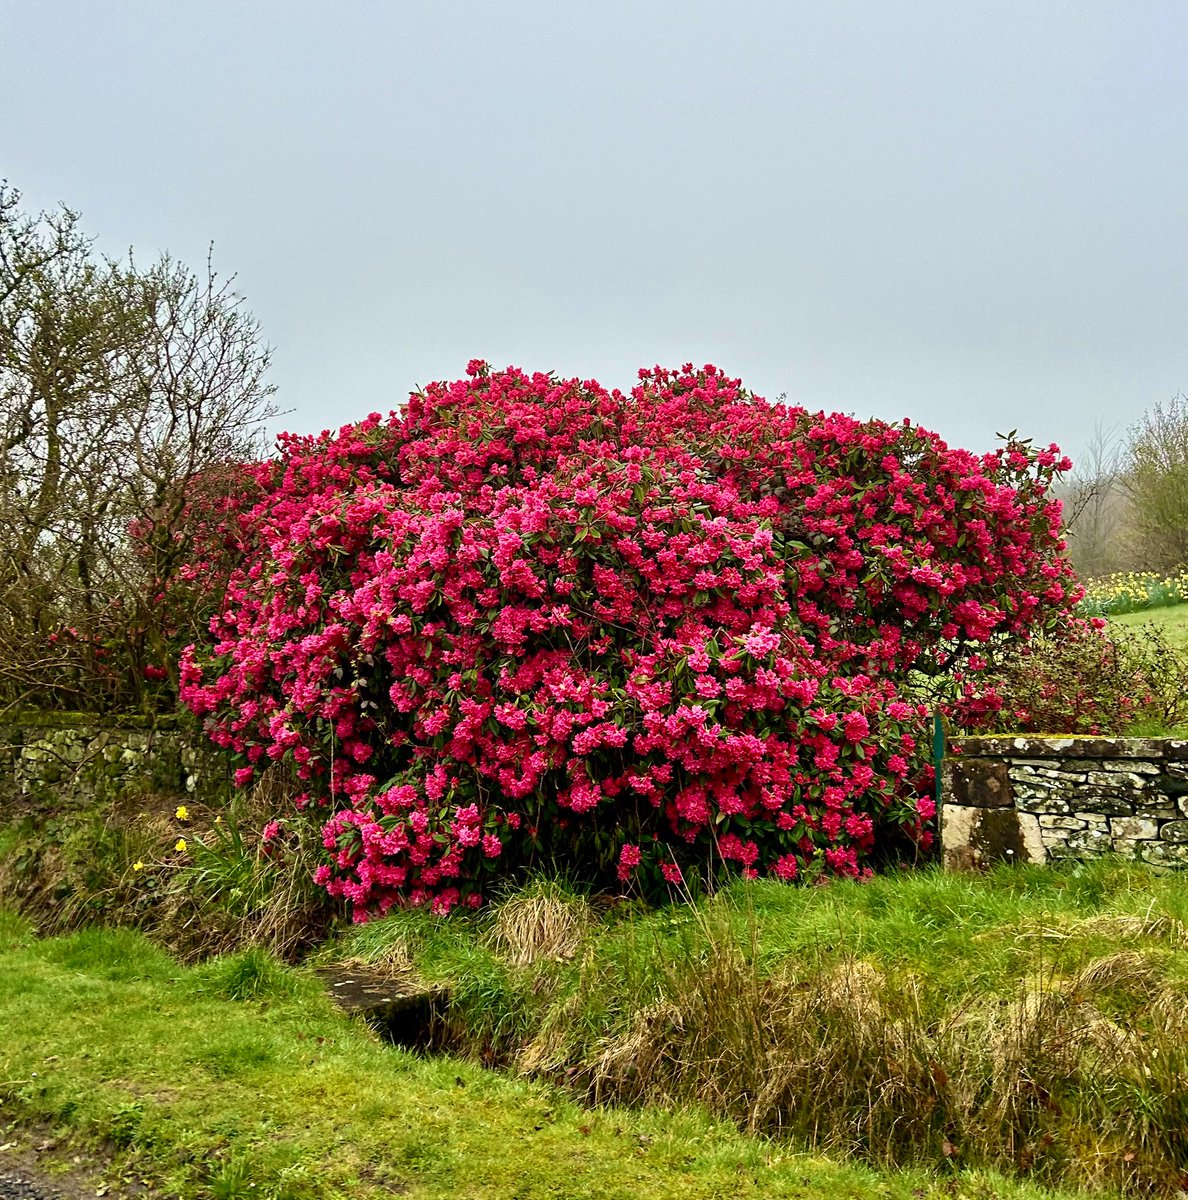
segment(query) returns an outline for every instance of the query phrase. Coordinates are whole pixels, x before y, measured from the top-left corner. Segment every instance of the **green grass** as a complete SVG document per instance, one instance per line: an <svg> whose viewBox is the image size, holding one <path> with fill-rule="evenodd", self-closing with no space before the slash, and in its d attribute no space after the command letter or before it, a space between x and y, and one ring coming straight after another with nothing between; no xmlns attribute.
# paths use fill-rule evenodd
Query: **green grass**
<svg viewBox="0 0 1188 1200"><path fill-rule="evenodd" d="M1136 629L1151 628L1159 632L1173 645L1180 647L1188 647L1188 604L1178 604L1173 606L1111 616L1109 620L1111 627L1118 627L1124 629Z"/></svg>
<svg viewBox="0 0 1188 1200"><path fill-rule="evenodd" d="M984 1172L879 1172L797 1154L787 1147L743 1135L695 1111L596 1111L579 1107L549 1088L445 1057L427 1059L379 1044L366 1028L335 1013L309 976L282 966L258 949L186 969L136 933L95 929L48 940L34 939L21 919L0 913L0 1100L8 1117L49 1122L115 1152L117 1173L145 1179L164 1192L196 1200L374 1198L385 1196L626 1200L641 1197L949 1198L1023 1200L1052 1194Z"/></svg>
<svg viewBox="0 0 1188 1200"><path fill-rule="evenodd" d="M1134 941L1132 922L1165 920L1188 930L1188 876L1154 872L1113 858L1066 866L1002 868L983 876L929 869L885 873L865 882L838 880L819 887L790 887L771 881L739 882L695 906L679 904L652 911L627 907L592 926L581 951L561 961L542 961L535 969L571 985L603 968L610 973L605 1000L608 1032L618 1010L629 1011L673 961L704 958L723 935L745 949L765 972L790 962L829 966L860 959L919 984L930 1008L941 1009L980 993L1007 995L1025 975L1144 945L1160 946L1164 930ZM443 921L421 910L402 910L385 919L355 927L320 952L321 959L347 958L371 963L409 962L429 981L461 985L462 1005L472 985L484 993L476 1009L488 1010L498 999L512 1022L518 1002L544 994L539 982L526 985L490 936L499 909L479 917L460 912ZM1168 963L1188 981L1188 957L1176 952Z"/></svg>
<svg viewBox="0 0 1188 1200"><path fill-rule="evenodd" d="M391 967L451 990L447 1022L455 1049L566 1085L587 1098L634 1104L697 1104L750 1128L886 1166L916 1164L941 1169L954 1152L966 1163L1032 1172L1049 1182L1173 1192L1188 1174L1188 880L1113 860L1075 867L1002 869L985 878L925 871L799 889L766 882L735 885L708 901L650 912L626 908L596 917L585 900L536 887L540 920L559 930L567 902L579 940L560 957L523 953L523 945L541 942L521 911L508 928L504 904L486 915L439 918L406 911L352 932L322 953Z"/></svg>

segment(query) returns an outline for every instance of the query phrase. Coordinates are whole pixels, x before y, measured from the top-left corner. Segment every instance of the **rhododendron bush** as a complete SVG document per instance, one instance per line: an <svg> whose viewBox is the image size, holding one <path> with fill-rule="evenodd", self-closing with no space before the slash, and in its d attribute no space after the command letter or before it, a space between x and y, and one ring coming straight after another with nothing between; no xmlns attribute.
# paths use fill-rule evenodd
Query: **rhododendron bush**
<svg viewBox="0 0 1188 1200"><path fill-rule="evenodd" d="M218 743L239 756L241 785L278 763L305 783L299 806L321 806L328 859L318 877L361 918L399 903L476 904L491 878L550 861L595 881L658 888L708 864L790 880L809 869L857 875L877 848L904 832L924 840L933 811L924 710L907 689L911 678L944 677L967 689L990 645L1061 625L1075 597L1049 482L1068 463L1017 441L983 457L952 448L918 427L819 414L758 399L715 368L645 371L629 396L585 382L471 363L466 380L431 386L386 420L375 414L330 436L281 438L277 459L256 469L259 497L240 518L246 547L207 645L185 652L182 695Z"/></svg>

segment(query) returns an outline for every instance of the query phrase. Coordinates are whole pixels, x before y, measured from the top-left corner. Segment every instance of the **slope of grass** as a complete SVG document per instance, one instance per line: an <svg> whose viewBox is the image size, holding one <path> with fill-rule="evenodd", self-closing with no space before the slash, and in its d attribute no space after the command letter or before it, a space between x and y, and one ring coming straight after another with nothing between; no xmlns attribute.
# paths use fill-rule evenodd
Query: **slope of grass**
<svg viewBox="0 0 1188 1200"><path fill-rule="evenodd" d="M186 969L136 933L98 929L38 942L19 919L0 915L0 1099L7 1117L47 1121L116 1150L118 1175L145 1179L169 1194L187 1198L301 1200L392 1196L634 1200L639 1197L947 1198L1025 1200L1051 1194L980 1172L953 1172L940 1179L915 1172L882 1173L810 1157L734 1131L693 1111L581 1109L545 1086L496 1074L450 1058L425 1059L379 1044L366 1028L334 1013L312 980L256 950Z"/></svg>
<svg viewBox="0 0 1188 1200"><path fill-rule="evenodd" d="M566 1086L587 1099L643 1104L699 1104L748 1128L884 1165L920 1164L940 1169L951 1160L1031 1173L1047 1181L1176 1194L1188 1175L1188 881L1115 861L1070 868L1012 868L981 878L925 870L809 889L766 883L738 884L709 901L661 910L596 912L587 901L546 883L511 897L487 916L438 919L408 911L354 931L324 952L444 984L452 993L444 1037L457 1049Z"/></svg>

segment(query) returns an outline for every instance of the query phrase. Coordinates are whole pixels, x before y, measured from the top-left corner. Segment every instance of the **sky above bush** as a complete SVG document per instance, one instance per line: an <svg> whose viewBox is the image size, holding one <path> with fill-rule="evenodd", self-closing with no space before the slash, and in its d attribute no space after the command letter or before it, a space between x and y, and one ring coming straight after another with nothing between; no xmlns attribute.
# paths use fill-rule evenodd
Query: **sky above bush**
<svg viewBox="0 0 1188 1200"><path fill-rule="evenodd" d="M233 271L277 349L275 375L291 428L310 432L401 401L414 386L459 375L471 357L627 380L641 362L724 362L764 395L893 421L905 415L978 452L1012 426L1078 454L1097 420L1123 425L1188 385L1188 236L1181 212L1188 155L1181 67L1188 47L1188 10L1178 3L954 4L450 3L5 4L0 37L12 48L0 80L5 132L1 169L35 207L63 201L79 209L108 253L170 251L197 265L213 238L219 268Z"/></svg>

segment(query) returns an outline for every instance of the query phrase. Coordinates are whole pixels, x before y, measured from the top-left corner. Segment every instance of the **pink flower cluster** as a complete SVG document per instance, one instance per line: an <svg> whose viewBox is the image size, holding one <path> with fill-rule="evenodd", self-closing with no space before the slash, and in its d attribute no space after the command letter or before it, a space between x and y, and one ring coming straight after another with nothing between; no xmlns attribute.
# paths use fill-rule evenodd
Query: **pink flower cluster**
<svg viewBox="0 0 1188 1200"><path fill-rule="evenodd" d="M1059 623L1076 596L1048 486L1062 460L1016 441L984 457L953 449L918 427L809 412L753 397L715 367L645 370L629 396L594 383L472 363L467 378L414 393L404 411L314 437L282 437L278 458L256 470L259 499L236 519L248 552L231 580L209 644L185 652L182 694L216 742L239 757L238 783L282 763L308 785L300 803L326 806L321 881L362 919L398 903L478 904L485 880L544 862L561 862L597 881L663 887L711 861L746 874L793 880L809 865L857 875L874 848L905 828L924 838L931 776L921 707L902 693L908 673L950 674L987 642Z"/></svg>

